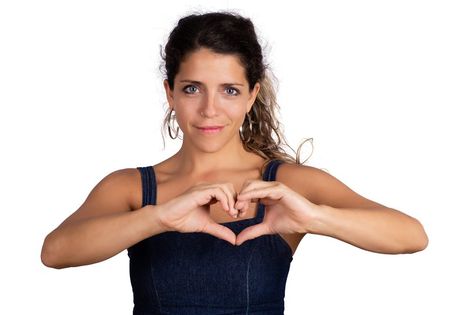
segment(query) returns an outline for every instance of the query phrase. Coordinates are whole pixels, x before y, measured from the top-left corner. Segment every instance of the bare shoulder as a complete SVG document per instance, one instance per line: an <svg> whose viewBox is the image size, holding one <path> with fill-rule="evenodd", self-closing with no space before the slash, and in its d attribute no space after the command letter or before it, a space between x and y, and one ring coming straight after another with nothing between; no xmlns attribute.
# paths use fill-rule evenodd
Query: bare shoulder
<svg viewBox="0 0 473 315"><path fill-rule="evenodd" d="M132 206L133 202L133 197L136 191L141 189L141 176L137 168L124 168L112 172L105 176L94 188L91 193L91 194L95 192L104 194L104 196L113 196L114 199L120 196L118 199L122 199L122 203L127 205L128 210L133 210Z"/></svg>
<svg viewBox="0 0 473 315"><path fill-rule="evenodd" d="M134 196L136 196L136 190L141 189L140 182L140 176L139 171L135 168L124 168L112 172L103 177L90 192L82 205L63 222L64 223L101 215L109 214L115 212L121 212L134 210Z"/></svg>
<svg viewBox="0 0 473 315"><path fill-rule="evenodd" d="M334 207L343 208L355 207L362 208L377 208L385 206L366 198L357 193L337 178L325 171L315 167L290 163L283 163L279 168L277 176L277 180L281 182L305 197L313 203L321 205L326 205Z"/></svg>
<svg viewBox="0 0 473 315"><path fill-rule="evenodd" d="M313 189L315 187L311 187L314 183L326 180L325 176L329 174L322 170L318 168L310 166L292 163L284 163L279 166L277 174L277 180L295 190L299 193L307 197Z"/></svg>
<svg viewBox="0 0 473 315"><path fill-rule="evenodd" d="M99 182L95 188L102 189L110 187L117 189L122 192L124 192L130 188L129 184L139 183L140 179L140 174L137 168L126 168L122 169L116 170L107 175Z"/></svg>

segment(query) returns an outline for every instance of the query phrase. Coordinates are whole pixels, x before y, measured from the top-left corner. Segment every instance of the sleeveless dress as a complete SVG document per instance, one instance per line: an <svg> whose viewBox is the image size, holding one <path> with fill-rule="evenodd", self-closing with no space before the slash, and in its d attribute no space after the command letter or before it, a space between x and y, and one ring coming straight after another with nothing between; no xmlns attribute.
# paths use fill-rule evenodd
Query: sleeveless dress
<svg viewBox="0 0 473 315"><path fill-rule="evenodd" d="M279 315L284 314L284 299L286 282L291 262L293 258L290 246L279 234L265 235L245 242L238 247L207 233L182 233L173 231L158 234L142 241L128 248L128 255L130 259L130 278L133 291L134 304L133 315L169 314L186 315L240 314ZM143 205L156 204L157 190L155 174L152 166L136 168L141 172ZM221 224L231 229L236 235L245 228L262 222L265 210L264 204L259 203L256 217ZM273 160L266 167L263 177L264 181L275 181L277 168L283 161Z"/></svg>

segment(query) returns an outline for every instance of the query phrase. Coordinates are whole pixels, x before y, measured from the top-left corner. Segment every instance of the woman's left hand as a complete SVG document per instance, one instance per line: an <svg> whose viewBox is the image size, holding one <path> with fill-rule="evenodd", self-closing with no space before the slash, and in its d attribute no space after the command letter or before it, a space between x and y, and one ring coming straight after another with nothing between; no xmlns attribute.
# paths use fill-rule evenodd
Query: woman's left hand
<svg viewBox="0 0 473 315"><path fill-rule="evenodd" d="M246 181L237 197L235 208L240 211L241 216L245 214L249 207L249 203L253 200L257 200L265 206L265 216L261 223L249 227L240 232L237 236L236 245L240 245L247 240L256 238L262 235L281 233L293 234L296 233L307 233L306 227L314 217L314 212L318 206L312 203L308 200L282 183L274 181L250 180L252 181Z"/></svg>

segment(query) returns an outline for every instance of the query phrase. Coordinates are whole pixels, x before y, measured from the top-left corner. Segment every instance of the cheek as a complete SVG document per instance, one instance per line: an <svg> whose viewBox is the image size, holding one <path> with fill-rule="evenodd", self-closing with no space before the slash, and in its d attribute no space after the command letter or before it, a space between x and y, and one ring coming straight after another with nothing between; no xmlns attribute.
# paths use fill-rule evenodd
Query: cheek
<svg viewBox="0 0 473 315"><path fill-rule="evenodd" d="M244 117L245 113L241 108L230 108L226 110L228 116L233 118L234 119L238 120L240 117Z"/></svg>
<svg viewBox="0 0 473 315"><path fill-rule="evenodd" d="M228 116L233 118L235 120L239 120L241 119L243 121L245 117L246 113L246 109L245 104L241 103L242 104L231 104L227 107L226 108L226 112Z"/></svg>
<svg viewBox="0 0 473 315"><path fill-rule="evenodd" d="M190 121L195 120L195 115L196 115L191 106L185 106L190 104L180 104L177 106L175 106L175 109L176 121L180 127L184 127L184 124L188 123Z"/></svg>
<svg viewBox="0 0 473 315"><path fill-rule="evenodd" d="M176 120L178 124L181 128L184 127L185 124L194 119L193 117L194 115L187 110L187 112L185 109L181 108L178 108L180 109L176 111Z"/></svg>
<svg viewBox="0 0 473 315"><path fill-rule="evenodd" d="M227 122L239 128L243 122L244 121L246 112L240 108L234 107L230 108L227 108L224 110L222 112L226 118Z"/></svg>
<svg viewBox="0 0 473 315"><path fill-rule="evenodd" d="M181 98L177 97L174 100L174 105L175 109L176 119L179 124L180 125L186 121L192 120L196 113L198 114L199 113L195 111L198 107L198 103L196 99L185 98Z"/></svg>

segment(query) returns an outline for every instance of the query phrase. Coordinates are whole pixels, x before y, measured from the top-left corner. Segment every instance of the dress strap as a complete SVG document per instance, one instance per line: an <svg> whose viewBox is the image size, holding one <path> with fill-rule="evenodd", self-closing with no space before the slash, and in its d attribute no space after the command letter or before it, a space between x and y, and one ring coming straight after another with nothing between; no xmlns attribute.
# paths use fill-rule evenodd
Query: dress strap
<svg viewBox="0 0 473 315"><path fill-rule="evenodd" d="M149 205L156 205L157 199L157 187L154 169L151 165L146 167L136 167L140 172L141 176L142 192L142 207Z"/></svg>
<svg viewBox="0 0 473 315"><path fill-rule="evenodd" d="M266 168L263 176L263 180L268 181L275 181L276 177L277 170L279 166L279 165L283 163L283 161L279 160L271 160L268 164Z"/></svg>
<svg viewBox="0 0 473 315"><path fill-rule="evenodd" d="M271 160L267 165L263 175L263 180L266 181L275 181L276 177L277 170L279 166L279 165L283 163L283 161L279 160ZM256 218L261 219L264 217L265 210L265 206L263 204L259 203L258 202L258 207L257 214Z"/></svg>

